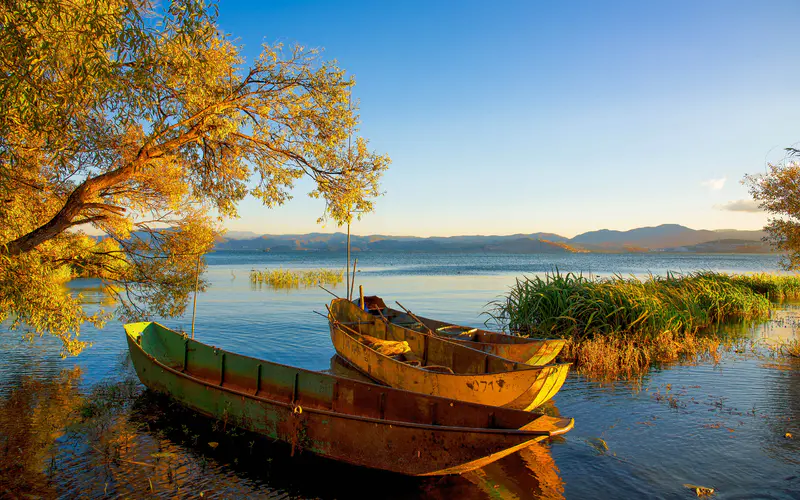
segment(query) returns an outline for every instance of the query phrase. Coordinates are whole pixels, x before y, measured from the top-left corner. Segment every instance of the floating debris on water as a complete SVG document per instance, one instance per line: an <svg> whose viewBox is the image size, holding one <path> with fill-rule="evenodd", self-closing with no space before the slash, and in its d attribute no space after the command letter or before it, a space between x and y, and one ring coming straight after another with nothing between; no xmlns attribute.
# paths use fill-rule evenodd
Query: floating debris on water
<svg viewBox="0 0 800 500"><path fill-rule="evenodd" d="M601 454L605 454L609 449L607 443L601 438L589 438L585 441Z"/></svg>
<svg viewBox="0 0 800 500"><path fill-rule="evenodd" d="M690 484L686 483L688 484L684 484L684 487L694 490L694 491L698 497L710 496L715 493L715 489L710 487L706 487Z"/></svg>

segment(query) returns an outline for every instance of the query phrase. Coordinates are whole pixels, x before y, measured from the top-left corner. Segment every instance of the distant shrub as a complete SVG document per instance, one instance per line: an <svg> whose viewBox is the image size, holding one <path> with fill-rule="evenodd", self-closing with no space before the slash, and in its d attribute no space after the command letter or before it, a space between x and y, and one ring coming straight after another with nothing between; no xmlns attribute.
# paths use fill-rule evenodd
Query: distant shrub
<svg viewBox="0 0 800 500"><path fill-rule="evenodd" d="M314 286L321 284L328 284L335 285L343 282L344 270L339 271L326 269L303 271L285 270L281 268L276 270L265 270L263 271L251 270L250 275L250 279L251 283L259 285L263 284L278 289L285 289Z"/></svg>

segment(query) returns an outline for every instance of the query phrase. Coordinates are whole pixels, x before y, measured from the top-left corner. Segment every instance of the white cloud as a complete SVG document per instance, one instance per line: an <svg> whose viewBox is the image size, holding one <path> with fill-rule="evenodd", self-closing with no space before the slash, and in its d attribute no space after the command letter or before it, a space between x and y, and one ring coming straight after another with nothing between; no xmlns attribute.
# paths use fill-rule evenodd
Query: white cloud
<svg viewBox="0 0 800 500"><path fill-rule="evenodd" d="M722 189L727 181L727 177L721 177L723 178L705 180L701 182L701 185L708 188L713 191L718 191Z"/></svg>
<svg viewBox="0 0 800 500"><path fill-rule="evenodd" d="M716 205L713 207L719 210L739 212L759 213L763 212L756 201L751 199L742 199L731 201L720 205Z"/></svg>

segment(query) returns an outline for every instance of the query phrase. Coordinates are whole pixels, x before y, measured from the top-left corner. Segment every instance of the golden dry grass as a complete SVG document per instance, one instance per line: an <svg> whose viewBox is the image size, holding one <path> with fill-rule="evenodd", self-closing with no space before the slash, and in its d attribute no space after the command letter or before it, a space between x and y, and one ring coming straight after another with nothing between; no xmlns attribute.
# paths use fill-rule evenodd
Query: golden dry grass
<svg viewBox="0 0 800 500"><path fill-rule="evenodd" d="M717 360L719 356L720 338L690 333L663 332L654 336L642 333L626 336L616 334L580 339L569 339L560 356L563 360L573 362L578 372L592 379L607 381L621 379L633 379L641 377L655 364L678 362L695 361L702 357L710 357Z"/></svg>
<svg viewBox="0 0 800 500"><path fill-rule="evenodd" d="M284 289L299 288L300 286L309 287L323 284L336 285L343 281L344 272L340 270L320 269L304 271L294 270L290 270L281 268L277 269L260 271L254 270L250 271L250 282L257 285L265 285L277 289Z"/></svg>

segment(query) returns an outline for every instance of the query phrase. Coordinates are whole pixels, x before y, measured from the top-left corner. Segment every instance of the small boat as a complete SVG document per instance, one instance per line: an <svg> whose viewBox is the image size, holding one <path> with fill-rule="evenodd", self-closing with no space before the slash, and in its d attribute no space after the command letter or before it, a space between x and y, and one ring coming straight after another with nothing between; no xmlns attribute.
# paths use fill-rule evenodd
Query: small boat
<svg viewBox="0 0 800 500"><path fill-rule="evenodd" d="M451 341L488 353L514 361L531 365L544 365L553 361L567 342L563 339L535 339L500 333L448 323L418 316L407 310L401 311L387 307L381 298L376 296L365 297L365 308L373 314L377 315L398 326L446 338Z"/></svg>
<svg viewBox="0 0 800 500"><path fill-rule="evenodd" d="M196 341L154 322L125 324L126 337L132 361L139 378L149 389L164 393L197 412L292 445L292 454L299 448L328 458L361 466L418 476L456 474L476 469L544 439L567 432L573 427L572 419L491 407L424 395L274 363L228 352Z"/></svg>
<svg viewBox="0 0 800 500"><path fill-rule="evenodd" d="M550 399L558 392L566 379L569 363L534 366L512 361L428 334L401 327L377 318L347 299L334 299L330 304L328 317L332 340L337 353L354 367L374 380L392 387L470 402L529 411Z"/></svg>

